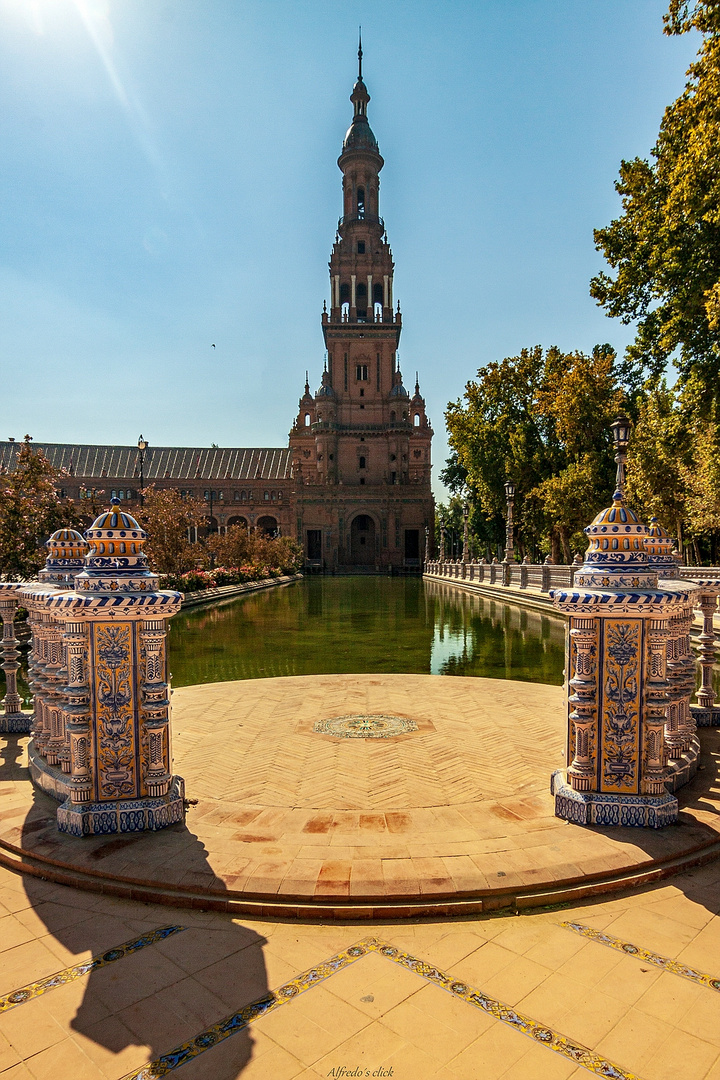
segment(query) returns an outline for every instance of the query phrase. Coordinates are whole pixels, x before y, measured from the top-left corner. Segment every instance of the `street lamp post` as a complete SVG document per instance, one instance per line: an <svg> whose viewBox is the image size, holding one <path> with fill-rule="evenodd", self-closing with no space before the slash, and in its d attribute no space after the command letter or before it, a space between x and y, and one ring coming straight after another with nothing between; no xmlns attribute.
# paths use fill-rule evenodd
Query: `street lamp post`
<svg viewBox="0 0 720 1080"><path fill-rule="evenodd" d="M506 539L505 562L509 562L514 561L513 513L515 489L515 485L509 481L504 484L505 489L507 508L506 531Z"/></svg>
<svg viewBox="0 0 720 1080"><path fill-rule="evenodd" d="M631 422L627 416L621 415L610 425L616 453L615 460L617 466L616 481L616 488L624 497L625 471L627 456L627 450L631 428Z"/></svg>
<svg viewBox="0 0 720 1080"><path fill-rule="evenodd" d="M148 444L141 434L138 439L137 447L138 447L139 466L140 474L140 501L141 507L144 506L144 460L145 454Z"/></svg>
<svg viewBox="0 0 720 1080"><path fill-rule="evenodd" d="M430 532L429 525L427 524L425 525L424 534L425 543L424 552L424 564L426 568L430 555Z"/></svg>
<svg viewBox="0 0 720 1080"><path fill-rule="evenodd" d="M439 515L440 531L440 559L443 564L445 561L445 519L442 513Z"/></svg>
<svg viewBox="0 0 720 1080"><path fill-rule="evenodd" d="M467 500L465 500L463 506L463 543L462 558L463 564L467 564L469 560L469 506Z"/></svg>

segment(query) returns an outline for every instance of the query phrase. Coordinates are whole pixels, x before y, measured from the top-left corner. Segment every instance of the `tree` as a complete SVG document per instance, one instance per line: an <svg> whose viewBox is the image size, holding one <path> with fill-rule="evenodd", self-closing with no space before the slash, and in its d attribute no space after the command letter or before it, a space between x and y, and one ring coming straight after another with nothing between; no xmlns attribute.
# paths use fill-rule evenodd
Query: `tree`
<svg viewBox="0 0 720 1080"><path fill-rule="evenodd" d="M638 376L662 377L671 356L683 382L694 372L706 389L698 404L704 411L720 393L720 3L716 0L673 0L665 20L665 34L678 35L697 28L704 37L697 61L691 65L684 93L665 110L651 162L639 158L622 162L616 188L622 199L622 215L594 233L596 245L616 274L601 273L591 280L590 292L607 313L627 324L637 320L636 338L626 353Z"/></svg>
<svg viewBox="0 0 720 1080"><path fill-rule="evenodd" d="M12 472L0 472L0 576L6 579L32 579L45 562L46 553L43 544L57 528L77 526L78 518L73 504L59 497L57 487L63 474L54 469L41 450L32 450L30 436L25 436L24 443L20 445Z"/></svg>
<svg viewBox="0 0 720 1080"><path fill-rule="evenodd" d="M640 402L637 420L629 448L627 471L627 492L629 501L642 520L647 522L654 515L677 539L678 549L682 551L686 494L684 478L691 459L692 437L684 418L677 388L668 388L666 380L655 380L647 389Z"/></svg>
<svg viewBox="0 0 720 1080"><path fill-rule="evenodd" d="M174 489L156 489L152 486L144 490L144 502L136 517L149 536L145 548L151 568L159 574L177 576L195 567L199 559L203 561L204 553L197 544L193 545L188 538L189 532L197 526L204 517L205 509L202 503L183 497Z"/></svg>
<svg viewBox="0 0 720 1080"><path fill-rule="evenodd" d="M626 402L625 372L609 345L598 345L589 356L580 352L564 353L556 347L523 349L519 356L488 364L466 388L464 400L449 404L446 417L452 455L452 476L460 476L463 469L476 506L472 525L477 534L491 543L503 541L506 507L504 484L509 480L515 484L515 514L520 552L540 546L551 549L553 559L571 561L571 544L579 545L591 507L606 504L612 491L614 473L609 425Z"/></svg>
<svg viewBox="0 0 720 1080"><path fill-rule="evenodd" d="M271 570L278 570L284 574L296 573L302 568L304 557L301 546L295 541L288 537L269 538L258 534L250 534L244 525L231 525L224 534L215 534L208 538L206 545L214 557L216 565L226 568L237 568L247 565L257 568L265 567Z"/></svg>

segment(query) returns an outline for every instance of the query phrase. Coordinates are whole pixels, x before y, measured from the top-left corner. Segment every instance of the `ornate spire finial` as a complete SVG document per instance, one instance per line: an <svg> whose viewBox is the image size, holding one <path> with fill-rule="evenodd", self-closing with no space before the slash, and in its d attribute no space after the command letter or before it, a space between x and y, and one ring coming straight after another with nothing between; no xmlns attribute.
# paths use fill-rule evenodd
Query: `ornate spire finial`
<svg viewBox="0 0 720 1080"><path fill-rule="evenodd" d="M415 394L419 396L419 374L417 370L416 372L415 389Z"/></svg>
<svg viewBox="0 0 720 1080"><path fill-rule="evenodd" d="M305 391L306 394L310 393L309 392L309 373L307 369L306 370Z"/></svg>
<svg viewBox="0 0 720 1080"><path fill-rule="evenodd" d="M362 50L361 27L360 25L359 30L359 37L358 60L358 79L362 82L362 58L363 54Z"/></svg>

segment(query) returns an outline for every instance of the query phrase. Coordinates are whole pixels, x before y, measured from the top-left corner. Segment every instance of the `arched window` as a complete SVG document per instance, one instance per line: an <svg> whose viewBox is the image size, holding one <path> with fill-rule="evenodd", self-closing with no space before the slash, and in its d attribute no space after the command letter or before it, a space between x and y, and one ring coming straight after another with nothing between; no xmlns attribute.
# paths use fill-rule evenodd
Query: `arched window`
<svg viewBox="0 0 720 1080"><path fill-rule="evenodd" d="M350 296L350 285L347 283L342 283L340 287L340 300L341 304L347 301L349 302Z"/></svg>
<svg viewBox="0 0 720 1080"><path fill-rule="evenodd" d="M117 491L112 489L111 496L112 499L117 498Z"/></svg>
<svg viewBox="0 0 720 1080"><path fill-rule="evenodd" d="M393 424L396 422L396 414L393 410L390 415L390 419Z"/></svg>
<svg viewBox="0 0 720 1080"><path fill-rule="evenodd" d="M304 423L306 427L310 426L311 424L311 417L309 413L306 413L304 419Z"/></svg>
<svg viewBox="0 0 720 1080"><path fill-rule="evenodd" d="M364 456L360 456L359 459L359 468L361 469L365 469L366 467L366 457Z"/></svg>
<svg viewBox="0 0 720 1080"><path fill-rule="evenodd" d="M420 414L415 412L414 417L414 427L419 427L420 425Z"/></svg>
<svg viewBox="0 0 720 1080"><path fill-rule="evenodd" d="M362 186L357 189L357 211L358 217L363 218L365 215L365 190Z"/></svg>
<svg viewBox="0 0 720 1080"><path fill-rule="evenodd" d="M241 500L243 501L247 500L247 491L241 491Z"/></svg>
<svg viewBox="0 0 720 1080"><path fill-rule="evenodd" d="M270 497L269 493L270 492L266 491L264 493L264 500L269 501Z"/></svg>

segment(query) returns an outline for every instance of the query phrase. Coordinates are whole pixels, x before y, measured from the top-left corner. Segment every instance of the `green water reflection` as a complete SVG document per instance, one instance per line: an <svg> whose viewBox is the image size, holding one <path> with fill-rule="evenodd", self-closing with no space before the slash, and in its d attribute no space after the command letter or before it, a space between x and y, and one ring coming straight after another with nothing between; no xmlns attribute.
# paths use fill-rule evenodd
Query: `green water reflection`
<svg viewBox="0 0 720 1080"><path fill-rule="evenodd" d="M169 635L170 662L174 686L229 680L324 673L422 673L480 676L559 684L563 682L565 621L555 616L489 600L442 583L414 578L349 577L335 578L311 577L287 587L267 590L218 605L182 612L171 621ZM27 685L27 648L23 649L18 689L29 707L31 694ZM0 669L0 698L5 694L4 676ZM715 672L715 685L720 697L720 670Z"/></svg>
<svg viewBox="0 0 720 1080"><path fill-rule="evenodd" d="M350 577L332 578L312 577L287 587L260 592L222 605L184 612L171 621L169 646L174 686L229 680L324 673L423 673L493 677L562 684L564 661L564 621L559 618L497 603L439 583L412 578Z"/></svg>

